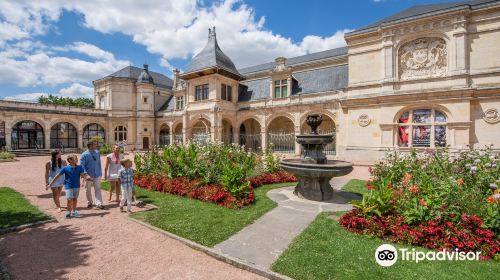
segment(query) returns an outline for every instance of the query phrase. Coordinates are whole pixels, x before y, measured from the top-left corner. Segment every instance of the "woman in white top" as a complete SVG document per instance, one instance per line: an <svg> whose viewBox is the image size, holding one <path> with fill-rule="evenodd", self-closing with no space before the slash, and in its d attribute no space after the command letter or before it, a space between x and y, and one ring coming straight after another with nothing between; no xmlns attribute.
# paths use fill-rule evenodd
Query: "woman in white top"
<svg viewBox="0 0 500 280"><path fill-rule="evenodd" d="M123 155L120 152L120 147L115 144L113 148L113 153L109 154L106 158L105 173L105 180L108 180L110 183L110 189L108 201L112 201L112 195L114 189L116 193L116 202L119 202L120 186L118 180L118 172L121 167L120 161L123 159Z"/></svg>
<svg viewBox="0 0 500 280"><path fill-rule="evenodd" d="M51 160L45 164L45 177L46 185L60 172L63 167L67 165L66 161L62 160L61 156L61 152L58 150L53 150L51 153ZM52 184L51 189L54 202L57 208L57 212L61 212L60 198L62 189L64 184L65 177L62 175ZM48 190L48 187L45 188Z"/></svg>

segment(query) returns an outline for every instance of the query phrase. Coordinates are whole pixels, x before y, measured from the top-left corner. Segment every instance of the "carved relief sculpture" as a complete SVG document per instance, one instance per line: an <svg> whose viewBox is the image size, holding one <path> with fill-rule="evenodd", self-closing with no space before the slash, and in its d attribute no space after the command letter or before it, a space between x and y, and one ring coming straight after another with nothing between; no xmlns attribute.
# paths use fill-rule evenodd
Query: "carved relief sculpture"
<svg viewBox="0 0 500 280"><path fill-rule="evenodd" d="M500 122L500 114L498 109L494 108L490 108L483 112L483 118L485 122L492 124Z"/></svg>
<svg viewBox="0 0 500 280"><path fill-rule="evenodd" d="M447 71L447 52L445 39L437 38L420 38L404 44L399 50L398 57L399 76L401 80L410 80L414 79L445 76Z"/></svg>

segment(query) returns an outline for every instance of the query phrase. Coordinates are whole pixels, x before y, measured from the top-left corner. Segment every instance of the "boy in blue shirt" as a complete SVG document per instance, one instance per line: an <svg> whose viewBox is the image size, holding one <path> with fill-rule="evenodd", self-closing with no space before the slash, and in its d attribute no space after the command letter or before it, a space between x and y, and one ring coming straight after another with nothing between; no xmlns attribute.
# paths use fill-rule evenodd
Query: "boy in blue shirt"
<svg viewBox="0 0 500 280"><path fill-rule="evenodd" d="M81 165L77 165L78 159L76 155L71 155L67 157L69 165L65 166L47 185L47 187L51 186L60 176L65 175L64 187L66 195L67 201L67 211L65 215L67 219L72 216L76 218L81 215L76 211L77 203L78 198L80 189L80 178L83 178L87 180L90 178L86 173Z"/></svg>
<svg viewBox="0 0 500 280"><path fill-rule="evenodd" d="M130 214L131 210L131 201L133 189L133 185L134 171L132 167L132 162L128 159L124 159L120 161L122 168L118 172L118 180L120 184L121 188L122 198L120 202L120 211L123 212L123 207L126 201L127 203L127 210Z"/></svg>

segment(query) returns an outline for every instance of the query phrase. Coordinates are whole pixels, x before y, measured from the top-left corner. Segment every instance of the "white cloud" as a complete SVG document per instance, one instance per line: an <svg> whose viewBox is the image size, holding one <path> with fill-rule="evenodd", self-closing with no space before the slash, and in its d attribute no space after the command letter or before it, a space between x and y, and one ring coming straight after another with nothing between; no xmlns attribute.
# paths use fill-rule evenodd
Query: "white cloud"
<svg viewBox="0 0 500 280"><path fill-rule="evenodd" d="M62 96L92 96L92 88L85 85L93 80L98 79L130 64L130 62L116 59L113 54L94 45L83 42L76 42L63 46L46 46L35 38L54 28L63 10L72 11L83 15L83 24L87 27L103 33L119 32L131 36L134 42L145 46L150 53L162 55L158 64L172 71L175 66L171 64L171 60L176 58L185 59L200 51L206 43L209 27L216 26L219 44L225 53L232 58L238 68L271 61L278 56L291 57L333 48L345 45L343 34L349 30L332 30L332 36L323 37L312 35L306 36L299 41L295 41L265 28L265 17L256 17L254 10L241 1L235 0L216 1L213 5L204 5L204 2L195 0L153 0L147 1L123 0L119 2L91 0L79 1L52 0L48 1L13 0L2 0L0 4L0 84L13 84L19 86L45 86L70 85L56 93ZM43 93L27 93L14 97L32 100ZM74 52L85 55L85 58L70 58L65 56L65 52Z"/></svg>
<svg viewBox="0 0 500 280"><path fill-rule="evenodd" d="M219 2L207 7L194 0L186 1L150 1L146 4L131 1L122 1L120 5L111 5L101 4L101 9L96 9L93 1L79 1L71 7L84 15L84 22L87 27L103 32L120 32L130 35L136 43L145 45L149 52L162 55L162 65L170 65L169 60L175 58L187 58L201 50L206 42L209 27L216 26L220 46L233 60L238 67L248 66L270 61L279 56L290 57L333 48L345 45L343 34L349 30L332 31L332 37L322 37L311 35L304 37L301 42L295 42L264 28L265 17L256 18L253 9L240 1L230 0ZM134 17L130 16L130 10L134 10Z"/></svg>
<svg viewBox="0 0 500 280"><path fill-rule="evenodd" d="M54 49L58 51L74 51L78 53L84 54L92 58L97 59L101 59L106 61L110 61L114 60L114 55L111 53L107 51L103 50L98 47L94 45L83 42L74 42L73 44L63 47L55 47Z"/></svg>
<svg viewBox="0 0 500 280"><path fill-rule="evenodd" d="M294 42L290 39L274 33L264 27L265 17L257 18L253 9L241 1L235 0L216 1L214 4L206 6L203 1L191 0L176 1L172 0L152 0L148 1L122 0L118 3L94 0L80 1L70 1L56 0L44 2L36 1L12 1L0 6L17 7L16 11L24 11L27 15L32 15L35 22L31 24L26 23L26 15L17 13L6 21L20 23L24 30L29 30L41 32L50 28L50 24L55 20L64 9L74 11L82 14L84 18L83 24L87 27L105 33L120 32L131 36L134 42L144 45L150 53L160 54L163 59L160 64L169 67L169 60L176 58L187 58L201 50L206 42L208 27L216 26L220 46L233 60L238 67L242 67L270 61L279 56L289 57L334 48L345 44L343 37L345 30L336 31L332 29L332 37L321 37L313 35L305 36L300 42ZM78 46L82 52L94 53L83 45Z"/></svg>
<svg viewBox="0 0 500 280"><path fill-rule="evenodd" d="M93 98L94 91L93 87L89 87L78 83L73 83L72 85L66 88L61 89L59 92L60 95L64 97L68 97L75 98L82 97Z"/></svg>
<svg viewBox="0 0 500 280"><path fill-rule="evenodd" d="M94 89L91 87L83 85L79 83L74 83L69 86L61 89L55 93L50 93L56 96L65 97L77 98L82 97L93 98ZM17 100L26 101L36 102L40 96L47 96L50 94L48 93L35 92L37 93L24 93L5 97L5 99Z"/></svg>
<svg viewBox="0 0 500 280"><path fill-rule="evenodd" d="M4 98L7 99L25 101L29 101L33 102L37 101L38 97L42 96L46 96L49 94L45 93L23 93L25 94L20 94L12 96L8 96Z"/></svg>
<svg viewBox="0 0 500 280"><path fill-rule="evenodd" d="M54 55L41 43L24 41L19 47L10 47L0 52L0 84L12 84L20 86L27 86L48 85L52 86L67 83L88 83L94 80L101 78L126 66L130 65L130 62L122 60L115 59L114 55L95 46L87 43L77 42L69 46L55 49L59 50L74 51L85 54L93 59L87 60ZM28 50L24 51L23 46Z"/></svg>

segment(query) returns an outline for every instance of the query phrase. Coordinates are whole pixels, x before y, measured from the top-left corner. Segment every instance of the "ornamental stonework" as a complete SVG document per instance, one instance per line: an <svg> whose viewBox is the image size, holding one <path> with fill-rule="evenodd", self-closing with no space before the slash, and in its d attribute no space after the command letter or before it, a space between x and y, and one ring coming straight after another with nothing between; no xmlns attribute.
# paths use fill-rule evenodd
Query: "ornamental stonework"
<svg viewBox="0 0 500 280"><path fill-rule="evenodd" d="M446 75L447 69L447 55L446 42L440 38L420 38L405 44L399 49L398 58L399 76L401 80L409 80L434 77L442 77Z"/></svg>
<svg viewBox="0 0 500 280"><path fill-rule="evenodd" d="M368 115L364 114L363 114L358 117L358 125L362 127L364 127L368 126L371 122L371 120Z"/></svg>
<svg viewBox="0 0 500 280"><path fill-rule="evenodd" d="M485 122L492 124L500 122L500 114L498 110L499 109L491 108L484 111L483 118Z"/></svg>

